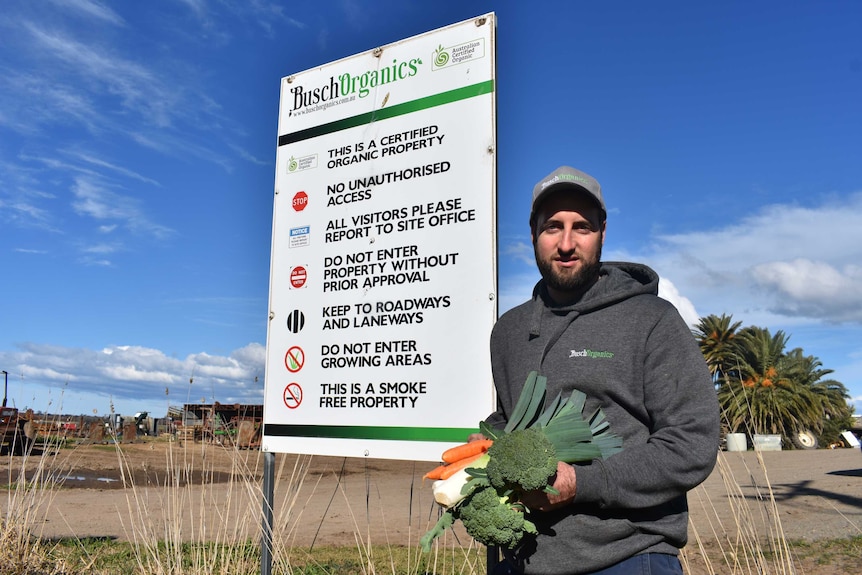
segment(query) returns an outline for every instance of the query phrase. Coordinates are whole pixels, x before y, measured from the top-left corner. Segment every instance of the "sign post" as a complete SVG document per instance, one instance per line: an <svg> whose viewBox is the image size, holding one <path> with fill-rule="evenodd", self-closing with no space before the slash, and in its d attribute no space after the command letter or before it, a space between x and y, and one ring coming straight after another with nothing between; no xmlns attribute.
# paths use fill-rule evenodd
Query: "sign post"
<svg viewBox="0 0 862 575"><path fill-rule="evenodd" d="M443 448L462 442L495 407L487 341L497 316L495 178L495 17L490 13L282 79L274 207L262 450L274 452L437 461Z"/></svg>

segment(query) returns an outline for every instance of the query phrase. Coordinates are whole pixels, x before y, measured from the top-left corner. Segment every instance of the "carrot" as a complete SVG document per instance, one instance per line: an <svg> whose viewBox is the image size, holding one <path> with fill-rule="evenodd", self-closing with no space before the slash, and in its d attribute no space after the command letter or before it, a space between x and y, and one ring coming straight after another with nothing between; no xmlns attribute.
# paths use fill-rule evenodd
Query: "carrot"
<svg viewBox="0 0 862 575"><path fill-rule="evenodd" d="M456 461L449 463L445 463L431 470L424 475L422 479L446 479L450 477L456 472L467 467L484 455L487 449L481 449L478 453L474 453Z"/></svg>
<svg viewBox="0 0 862 575"><path fill-rule="evenodd" d="M445 466L445 468L440 474L440 479L443 480L447 479L459 471L468 467L473 463L484 455L484 451L480 452L449 464Z"/></svg>
<svg viewBox="0 0 862 575"><path fill-rule="evenodd" d="M472 455L484 453L492 445L493 441L489 439L483 439L469 442L449 449L443 452L441 457L443 462L450 463L454 463Z"/></svg>
<svg viewBox="0 0 862 575"><path fill-rule="evenodd" d="M423 477L423 479L432 479L434 480L441 479L441 475L448 465L449 464L442 464L426 473Z"/></svg>

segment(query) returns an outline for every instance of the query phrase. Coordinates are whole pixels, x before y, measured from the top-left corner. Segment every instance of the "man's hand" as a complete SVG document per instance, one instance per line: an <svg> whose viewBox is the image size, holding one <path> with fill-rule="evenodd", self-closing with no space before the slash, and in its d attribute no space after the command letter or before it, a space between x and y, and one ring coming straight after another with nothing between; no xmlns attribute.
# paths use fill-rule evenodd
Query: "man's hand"
<svg viewBox="0 0 862 575"><path fill-rule="evenodd" d="M470 442L487 439L483 434L479 433L473 433L468 436L467 441Z"/></svg>
<svg viewBox="0 0 862 575"><path fill-rule="evenodd" d="M556 495L541 490L537 490L524 493L521 499L524 504L530 509L542 511L548 511L562 507L571 503L575 497L576 491L576 473L573 466L563 462L558 462L556 474L551 479L551 486L557 490L560 494Z"/></svg>

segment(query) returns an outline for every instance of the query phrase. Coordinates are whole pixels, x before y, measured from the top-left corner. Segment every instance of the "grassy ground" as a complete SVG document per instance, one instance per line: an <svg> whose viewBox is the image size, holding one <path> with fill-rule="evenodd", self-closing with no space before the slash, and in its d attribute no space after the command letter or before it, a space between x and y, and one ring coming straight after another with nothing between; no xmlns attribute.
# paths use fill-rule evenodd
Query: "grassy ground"
<svg viewBox="0 0 862 575"><path fill-rule="evenodd" d="M299 548L289 550L289 571L273 570L277 573L290 573L294 575L354 575L366 573L409 575L435 573L444 563L451 564L453 558L417 553L416 549L399 546L375 546L360 550L355 547L322 546L310 550ZM96 574L141 573L134 547L129 543L114 542L103 540L73 540L67 539L46 545L42 552L46 564L63 565L66 571L25 571L29 574L90 573ZM210 545L206 550L191 544L183 545L183 555L187 561L179 568L178 573L259 573L261 561L258 543L248 542L230 549L217 550ZM465 553L460 550L451 552L461 556L462 569L444 571L448 573L483 573L485 551L475 548ZM235 558L229 565L216 560L206 565L196 564L194 557L203 555Z"/></svg>
<svg viewBox="0 0 862 575"><path fill-rule="evenodd" d="M159 501L154 502L136 482L124 449L106 446L116 454L126 485L126 507L117 519L128 526L129 540L68 537L56 540L40 536L40 528L58 491L64 489L62 479L74 464L74 449L59 444L43 446L38 457L18 458L8 466L0 526L0 575L132 574L149 575L225 575L259 573L261 568L260 529L260 503L262 499L260 469L250 467L248 451L229 458L227 498L222 480L218 500L207 490L207 478L213 478L215 470L209 463L192 463L181 449L168 453L168 471ZM276 508L272 572L287 575L485 575L486 549L454 536L443 539L431 554L423 554L416 545L380 544L356 526L350 545L295 545L297 530L308 529L301 519L300 491L309 481L307 459L297 458L290 469L280 469L277 475L283 483L277 490L285 495ZM751 527L750 501L732 475L723 471L720 457L718 469L725 481L726 503L733 511L733 538L714 531L703 541L697 536L682 553L683 564L687 575L718 575L780 574L833 575L862 572L862 534L842 539L795 541L785 537L779 520L769 527L770 539L764 540ZM219 521L219 508L246 510L249 521ZM156 522L148 514L154 503L168 511L168 522ZM209 511L189 519L189 507Z"/></svg>
<svg viewBox="0 0 862 575"><path fill-rule="evenodd" d="M414 575L436 573L484 573L485 551L481 547L466 551L450 547L447 557L417 553L416 549L400 546L374 546L360 550L354 546L324 546L311 549L296 548L288 550L289 573L296 575L345 575L368 574ZM711 573L784 573L831 574L858 573L862 562L862 536L848 539L811 542L785 542L797 571L784 571L773 554L768 553L759 561L746 562L747 550L721 550L714 548L707 550L709 562L705 562L701 552L687 553L688 564L685 572L691 575ZM141 573L139 561L133 544L100 539L65 540L43 543L26 566L19 570L0 568L0 572L32 575ZM253 541L226 549L188 544L182 546L181 554L185 559L175 572L186 574L215 573L254 573L260 570L260 546ZM206 556L212 560L203 564L194 558ZM219 559L231 558L229 564Z"/></svg>

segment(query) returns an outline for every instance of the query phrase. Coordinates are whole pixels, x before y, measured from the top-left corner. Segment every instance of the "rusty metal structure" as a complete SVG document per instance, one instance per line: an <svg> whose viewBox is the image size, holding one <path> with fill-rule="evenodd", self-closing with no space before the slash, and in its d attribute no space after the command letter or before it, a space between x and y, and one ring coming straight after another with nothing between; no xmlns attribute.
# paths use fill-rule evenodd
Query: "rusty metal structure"
<svg viewBox="0 0 862 575"><path fill-rule="evenodd" d="M260 446L263 415L263 404L223 404L215 402L210 404L187 404L183 406L182 420L175 423L177 430L177 437L186 440L218 444L245 449L255 449Z"/></svg>
<svg viewBox="0 0 862 575"><path fill-rule="evenodd" d="M51 441L72 441L94 443L140 441L144 436L165 437L188 441L209 443L242 449L256 449L260 447L263 416L263 404L223 404L216 402L208 404L186 404L182 407L170 406L165 418L153 418L146 412L139 412L132 416L113 414L106 416L63 415L42 413L34 414L32 410L20 413L17 409L4 406L0 410L0 449L5 453L23 454L38 440L42 442Z"/></svg>
<svg viewBox="0 0 862 575"><path fill-rule="evenodd" d="M24 455L31 447L36 437L36 431L32 421L32 411L20 413L18 409L6 406L5 402L0 410L0 454L11 453L15 455Z"/></svg>
<svg viewBox="0 0 862 575"><path fill-rule="evenodd" d="M32 421L33 412L29 410L21 414L17 408L7 406L8 384L8 372L3 369L4 381L4 393L0 410L0 454L10 452L14 455L22 455L28 452L35 439L36 433Z"/></svg>

